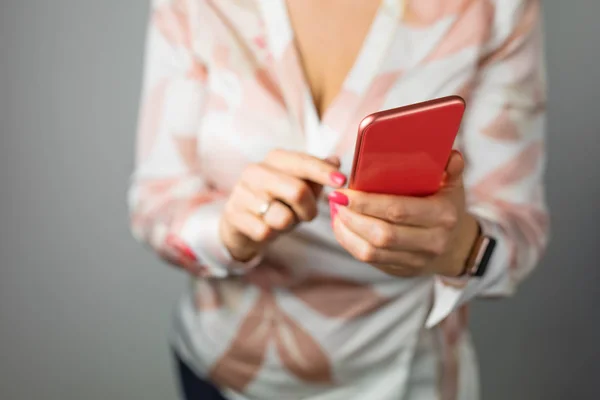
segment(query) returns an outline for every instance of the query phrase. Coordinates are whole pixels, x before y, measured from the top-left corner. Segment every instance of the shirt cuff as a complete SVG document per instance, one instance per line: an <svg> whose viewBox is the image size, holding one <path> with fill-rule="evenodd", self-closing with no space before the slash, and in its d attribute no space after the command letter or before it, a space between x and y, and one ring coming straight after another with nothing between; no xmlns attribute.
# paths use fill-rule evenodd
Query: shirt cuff
<svg viewBox="0 0 600 400"><path fill-rule="evenodd" d="M426 328L432 328L442 321L453 311L476 296L506 296L512 294L513 289L509 273L511 248L509 240L498 224L483 218L478 218L483 233L495 239L496 246L483 277L467 277L451 278L440 276L435 276L434 283L433 304L425 323Z"/></svg>
<svg viewBox="0 0 600 400"><path fill-rule="evenodd" d="M240 275L249 270L257 266L262 260L262 254L258 255L246 262L235 261L221 240L219 232L220 217L226 200L218 200L201 206L192 214L188 218L181 229L179 236L182 241L190 248L196 257L207 269L207 275L212 277L223 278L232 275Z"/></svg>

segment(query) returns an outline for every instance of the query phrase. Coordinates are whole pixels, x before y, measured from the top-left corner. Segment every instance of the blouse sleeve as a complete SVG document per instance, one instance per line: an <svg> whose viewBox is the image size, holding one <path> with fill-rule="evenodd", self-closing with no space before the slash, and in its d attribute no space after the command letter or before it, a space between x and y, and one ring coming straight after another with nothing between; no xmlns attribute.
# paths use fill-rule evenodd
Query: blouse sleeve
<svg viewBox="0 0 600 400"><path fill-rule="evenodd" d="M245 263L236 263L220 240L219 231L219 220L224 203L224 195L210 186L201 171L198 155L198 134L207 92L208 73L204 63L192 51L193 39L184 2L175 0L153 0L148 24L141 106L136 148L136 162L129 193L129 203L133 235L140 241L151 246L162 258L196 276L224 277L233 272L243 271L260 262L258 257Z"/></svg>
<svg viewBox="0 0 600 400"><path fill-rule="evenodd" d="M465 182L469 213L478 219L484 232L498 240L496 248L483 278L451 279L436 277L433 306L426 322L427 327L436 325L458 307L476 296L486 297L511 295L517 286L533 269L539 261L547 244L549 227L547 208L545 201L543 179L545 167L545 77L540 0L513 0L497 6L493 32L486 53L481 60L478 76L469 99L459 146L466 158Z"/></svg>

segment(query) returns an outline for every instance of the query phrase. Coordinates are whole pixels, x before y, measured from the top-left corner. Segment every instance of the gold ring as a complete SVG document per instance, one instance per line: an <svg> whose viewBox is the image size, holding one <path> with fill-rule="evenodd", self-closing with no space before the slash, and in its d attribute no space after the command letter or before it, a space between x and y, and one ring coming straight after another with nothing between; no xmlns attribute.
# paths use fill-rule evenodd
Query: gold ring
<svg viewBox="0 0 600 400"><path fill-rule="evenodd" d="M258 215L262 218L264 217L270 208L273 202L273 200L270 200L262 204L258 211Z"/></svg>

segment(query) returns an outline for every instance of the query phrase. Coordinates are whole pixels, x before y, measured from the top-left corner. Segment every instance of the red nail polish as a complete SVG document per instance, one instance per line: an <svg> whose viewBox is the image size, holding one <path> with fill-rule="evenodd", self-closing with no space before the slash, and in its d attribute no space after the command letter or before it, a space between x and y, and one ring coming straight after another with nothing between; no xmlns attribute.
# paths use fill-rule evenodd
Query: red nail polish
<svg viewBox="0 0 600 400"><path fill-rule="evenodd" d="M328 196L330 201L337 204L342 206L346 206L349 204L349 200L347 196L342 193L335 191Z"/></svg>
<svg viewBox="0 0 600 400"><path fill-rule="evenodd" d="M342 186L344 185L346 181L346 177L341 173L336 171L337 172L332 172L330 175L330 179L334 184L338 186Z"/></svg>

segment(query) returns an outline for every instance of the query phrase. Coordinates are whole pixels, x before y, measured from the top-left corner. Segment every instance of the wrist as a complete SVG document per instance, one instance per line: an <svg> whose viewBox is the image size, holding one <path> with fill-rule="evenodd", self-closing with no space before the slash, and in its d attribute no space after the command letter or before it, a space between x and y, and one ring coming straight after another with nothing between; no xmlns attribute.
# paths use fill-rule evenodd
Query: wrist
<svg viewBox="0 0 600 400"><path fill-rule="evenodd" d="M479 223L476 218L469 214L466 214L465 220L464 220L460 231L457 237L457 244L455 247L455 251L452 258L452 268L451 277L460 277L464 274L468 260L479 235L480 229Z"/></svg>

